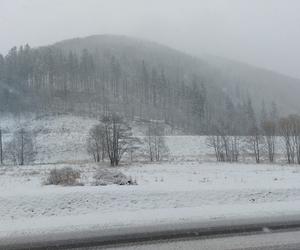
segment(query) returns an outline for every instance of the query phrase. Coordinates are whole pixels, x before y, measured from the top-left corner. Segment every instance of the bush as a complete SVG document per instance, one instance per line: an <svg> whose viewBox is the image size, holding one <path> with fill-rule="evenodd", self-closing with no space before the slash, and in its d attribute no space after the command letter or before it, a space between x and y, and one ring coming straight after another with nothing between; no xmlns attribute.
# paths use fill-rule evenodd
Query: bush
<svg viewBox="0 0 300 250"><path fill-rule="evenodd" d="M71 168L72 167L65 167L61 169L55 169L51 170L44 184L47 185L55 185L70 186L83 185L79 182L80 176L80 172Z"/></svg>
<svg viewBox="0 0 300 250"><path fill-rule="evenodd" d="M99 169L94 176L95 181L94 184L95 185L97 186L102 185L116 184L119 185L137 185L136 181L133 181L131 177L128 177L121 172L120 171L105 169Z"/></svg>

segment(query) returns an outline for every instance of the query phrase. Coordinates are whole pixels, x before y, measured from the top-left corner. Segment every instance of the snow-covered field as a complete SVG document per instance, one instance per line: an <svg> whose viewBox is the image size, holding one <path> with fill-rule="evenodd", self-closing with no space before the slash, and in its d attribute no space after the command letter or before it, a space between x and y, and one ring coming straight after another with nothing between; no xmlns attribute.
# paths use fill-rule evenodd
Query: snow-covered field
<svg viewBox="0 0 300 250"><path fill-rule="evenodd" d="M37 153L35 160L35 164L64 163L84 163L91 160L91 156L88 155L86 148L87 137L90 129L95 125L99 123L99 120L95 118L74 116L68 114L41 116L26 115L17 118L13 116L0 114L0 126L3 131L4 151L7 143L12 137L12 135L18 128L22 127L30 131L35 135L34 139ZM206 146L206 136L199 136L179 135L179 131L170 132L170 128L166 125L167 136L165 136L165 140L170 152L168 159L170 161L214 161L214 150ZM142 121L136 120L131 125L135 136L143 136L148 126ZM283 148L282 141L279 139L276 147L277 161L284 162ZM141 158L140 152L136 152L132 154L134 161ZM254 161L253 156L251 161Z"/></svg>
<svg viewBox="0 0 300 250"><path fill-rule="evenodd" d="M0 236L5 237L52 232L86 230L120 227L132 225L155 224L173 222L185 222L203 220L214 220L228 218L247 218L251 217L296 214L300 211L300 169L295 166L236 164L227 164L188 162L178 162L174 163L152 164L125 166L118 169L137 180L138 186L119 186L115 185L103 186L92 186L92 177L98 166L92 164L72 165L83 173L81 180L85 185L73 187L51 186L43 186L42 183L48 171L52 168L59 168L66 165L41 165L22 167L12 167L1 170L0 175Z"/></svg>
<svg viewBox="0 0 300 250"><path fill-rule="evenodd" d="M12 138L12 134L19 128L22 127L34 133L35 135L35 142L37 154L36 156L35 163L41 164L46 163L74 163L90 161L91 159L86 150L86 141L90 128L100 122L95 118L73 116L71 115L62 115L56 116L52 115L46 116L36 117L32 115L23 116L18 118L9 115L1 116L0 114L0 126L4 132L3 133L4 149L7 142ZM205 146L205 137L197 136L167 136L166 141L167 145L170 149L171 154L170 159L175 160L184 158L185 160L189 160L199 158L199 156L214 153ZM135 121L132 125L133 129L133 133L137 136L142 136L145 129L143 126L142 122ZM139 156L134 155L134 159Z"/></svg>
<svg viewBox="0 0 300 250"><path fill-rule="evenodd" d="M173 223L216 220L230 218L241 218L288 215L300 213L300 167L296 166L259 164L221 164L214 162L213 151L205 146L205 137L197 136L167 136L166 141L170 151L169 161L158 164L151 164L134 162L125 164L117 169L137 181L138 185L128 186L109 185L105 186L93 186L93 176L98 168L103 168L104 164L99 166L91 162L86 150L85 144L88 131L93 125L97 123L97 119L81 118L66 115L57 117L52 116L39 118L28 117L17 120L11 116L1 120L1 127L5 130L4 137L4 145L16 128L22 126L29 128L36 133L37 157L35 164L23 167L7 165L0 168L0 238L4 238L53 232L69 232L81 230L91 230L149 224ZM51 169L65 167L65 165L80 170L82 186L67 187L59 186L46 186L42 184ZM136 125L135 134L140 135L140 131Z"/></svg>

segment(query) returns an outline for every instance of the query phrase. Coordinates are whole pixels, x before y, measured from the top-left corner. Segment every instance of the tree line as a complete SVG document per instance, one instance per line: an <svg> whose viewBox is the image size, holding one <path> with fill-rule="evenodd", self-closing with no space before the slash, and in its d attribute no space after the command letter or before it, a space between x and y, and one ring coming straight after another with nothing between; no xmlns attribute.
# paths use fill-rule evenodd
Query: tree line
<svg viewBox="0 0 300 250"><path fill-rule="evenodd" d="M215 80L207 78L203 72L198 73L196 69L190 72L181 72L181 68L171 68L171 61L169 66L151 62L146 58L118 54L110 51L103 51L83 49L75 50L68 50L53 46L34 48L27 45L18 48L14 47L4 56L0 55L0 111L16 113L32 112L41 113L71 113L76 115L87 114L93 117L99 117L109 112L113 112L121 114L132 121L136 117L149 120L162 120L173 128L179 128L187 133L204 135L213 133L214 121L223 120L229 117L236 123L229 133L239 133L245 135L249 132L247 128L249 115L261 105L252 106L252 101L249 95L240 91L239 89L228 91L217 89L214 84Z"/></svg>
<svg viewBox="0 0 300 250"><path fill-rule="evenodd" d="M261 120L252 120L249 126L249 133L245 135L229 133L228 126L224 121L215 125L215 133L206 137L206 145L214 150L217 161L222 162L243 162L245 155L253 157L256 163L268 161L274 163L279 152L283 152L288 164L300 164L300 115L294 115L278 118L274 108L269 114L262 109ZM149 121L145 136L137 137L133 135L131 127L127 119L122 116L115 113L108 113L102 117L98 124L92 127L89 131L86 144L86 148L88 153L95 162L99 162L108 160L112 166L118 166L124 155L127 155L127 160L133 161L133 154L138 161L142 157L150 162L159 162L165 159L167 160L169 151L165 141L165 124L161 121ZM18 165L23 165L33 163L37 154L35 143L35 134L28 130L21 128L13 133L9 141L3 143L3 130L0 128L0 164L7 162L11 162Z"/></svg>
<svg viewBox="0 0 300 250"><path fill-rule="evenodd" d="M245 135L238 133L232 129L235 125L233 121L229 119L224 120L214 124L214 133L206 138L206 145L214 150L217 161L224 162L240 162L243 155L248 155L253 157L256 163L261 163L262 161L267 159L270 163L274 163L276 160L276 154L282 151L288 164L300 164L300 115L289 115L285 117L279 118L277 112L276 106L274 103L269 113L267 113L263 105L262 111L259 119L258 120L252 111L248 114L248 124L247 129L248 133Z"/></svg>
<svg viewBox="0 0 300 250"><path fill-rule="evenodd" d="M142 58L131 63L123 63L131 59L111 54L102 53L85 49L78 51L66 51L56 47L45 47L33 49L28 45L18 47L13 47L6 56L0 55L0 110L5 112L22 113L27 111L34 112L56 112L87 113L92 116L105 114L108 110L112 112L121 113L128 118L138 116L145 119L163 120L172 126L176 126L194 132L201 132L201 124L204 120L207 103L207 94L205 85L197 74L186 80L182 77L177 77L176 81L173 76L168 75L163 67L159 65L152 65Z"/></svg>

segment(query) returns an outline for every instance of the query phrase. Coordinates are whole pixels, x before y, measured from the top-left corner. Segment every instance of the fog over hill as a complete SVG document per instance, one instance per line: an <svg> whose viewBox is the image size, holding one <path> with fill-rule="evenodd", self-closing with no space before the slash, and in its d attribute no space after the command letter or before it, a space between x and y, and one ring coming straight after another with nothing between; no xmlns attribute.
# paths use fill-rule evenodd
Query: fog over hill
<svg viewBox="0 0 300 250"><path fill-rule="evenodd" d="M191 133L205 133L210 132L212 122L228 119L238 127L236 133L246 133L249 116L259 116L263 108L266 113L278 108L282 114L297 113L300 109L300 102L297 94L300 90L300 80L289 77L273 72L230 60L210 56L196 57L156 43L129 37L113 35L96 35L88 37L66 40L47 46L32 49L28 45L11 49L6 56L0 56L0 111L16 113L32 112L39 113L66 112L79 115L86 114L99 118L104 112L112 111L124 114L129 119L135 118L163 120L168 124Z"/></svg>
<svg viewBox="0 0 300 250"><path fill-rule="evenodd" d="M276 102L280 108L281 112L285 114L295 113L299 113L300 103L298 96L300 89L300 79L281 74L276 72L250 65L241 62L230 60L225 58L208 55L202 57L202 59L209 63L213 67L217 68L224 79L224 81L219 81L227 87L231 88L235 86L238 86L245 91L249 92L253 99L263 100L267 102Z"/></svg>

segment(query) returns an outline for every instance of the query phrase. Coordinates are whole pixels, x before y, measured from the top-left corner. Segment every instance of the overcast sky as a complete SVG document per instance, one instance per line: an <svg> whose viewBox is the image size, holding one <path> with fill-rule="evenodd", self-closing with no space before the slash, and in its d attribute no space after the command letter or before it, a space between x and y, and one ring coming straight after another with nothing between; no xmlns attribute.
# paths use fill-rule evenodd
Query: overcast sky
<svg viewBox="0 0 300 250"><path fill-rule="evenodd" d="M138 37L162 43L195 55L207 53L242 61L255 65L260 66L300 78L300 0L294 0L143 0L0 0L0 53L5 54L13 46L28 43L32 46L46 45L64 39L105 33L114 34L120 34Z"/></svg>

